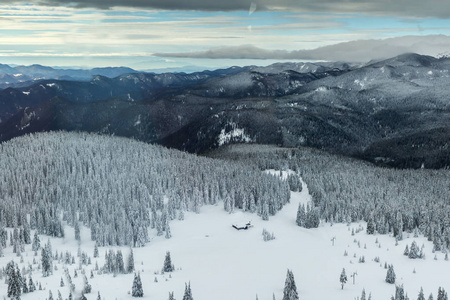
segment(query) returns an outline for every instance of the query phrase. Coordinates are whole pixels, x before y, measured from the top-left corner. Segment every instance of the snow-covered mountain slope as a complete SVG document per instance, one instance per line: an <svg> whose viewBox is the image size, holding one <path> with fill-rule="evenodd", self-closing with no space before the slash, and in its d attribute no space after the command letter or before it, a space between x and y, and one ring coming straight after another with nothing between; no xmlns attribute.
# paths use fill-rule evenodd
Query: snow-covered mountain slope
<svg viewBox="0 0 450 300"><path fill-rule="evenodd" d="M450 291L450 286L447 279L450 274L449 261L445 261L443 253L436 253L437 261L432 252L432 244L422 237L414 238L412 234L396 244L394 239L386 235L367 235L365 231L366 223L338 224L323 223L316 229L307 229L296 226L295 221L298 204L311 201L305 184L303 192L291 192L291 201L276 216L264 221L252 214L239 211L232 213L225 212L221 204L202 207L200 214L186 213L184 221L172 221L172 239L155 236L147 246L133 249L136 271L140 272L144 293L143 299L168 299L168 293L173 291L176 299L182 299L186 282L190 282L193 296L197 300L255 299L256 295L262 300L282 299L286 269L292 270L295 277L300 299L316 300L329 299L357 299L363 289L375 299L389 299L395 292L394 284L385 283L386 271L384 264L393 264L397 277L396 284L403 284L410 298L414 299L422 286L427 297L430 292L436 297L438 286ZM105 262L105 251L121 249L126 258L130 250L124 247L99 247L100 258L91 258L93 264L79 267L78 248L93 257L94 242L90 241L88 229L82 227L80 245L74 240L73 230L67 228L65 238L50 238L53 252L70 252L75 257L75 264L69 266L55 260L53 275L45 278L32 259L40 260L40 254L35 258L30 245L26 245L22 260L12 253L12 246L4 250L5 256L0 258L0 265L4 266L12 259L26 269L32 268L31 274L35 283L39 282L44 290L22 295L22 299L48 299L50 290L56 300L59 289L63 298L68 298L69 290L64 272L66 267L75 285L74 299L79 299L83 287L82 270L84 269L92 289L91 294L85 294L87 299L97 299L97 292L104 299L134 299L127 293L132 290L133 274L99 274L94 270L94 278L89 278L90 271L95 269L95 265L103 266ZM410 259L403 255L404 246L415 240L420 247L424 243L426 259ZM176 270L171 273L160 274L166 252L170 250L172 261ZM240 225L252 221L253 227L247 230L236 231L231 224ZM339 279L343 267L346 271L349 280L342 290ZM274 234L275 240L264 241L261 235L263 228ZM7 285L2 282L0 286L0 295L7 295ZM47 237L41 236L41 245L47 243ZM60 286L61 277L65 283L64 287ZM362 257L366 258L364 263L358 262ZM76 269L79 277L73 277ZM356 274L354 284L352 274ZM381 261L375 262L376 256Z"/></svg>

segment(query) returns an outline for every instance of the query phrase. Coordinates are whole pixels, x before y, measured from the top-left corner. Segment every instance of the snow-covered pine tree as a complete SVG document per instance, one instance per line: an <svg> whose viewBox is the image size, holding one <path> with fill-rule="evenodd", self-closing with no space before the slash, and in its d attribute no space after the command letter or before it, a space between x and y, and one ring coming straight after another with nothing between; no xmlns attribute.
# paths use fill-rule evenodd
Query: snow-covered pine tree
<svg viewBox="0 0 450 300"><path fill-rule="evenodd" d="M344 267L340 275L340 279L339 279L341 284L341 288L342 290L347 281L347 276L345 270L345 269Z"/></svg>
<svg viewBox="0 0 450 300"><path fill-rule="evenodd" d="M21 290L22 285L21 282L21 278L19 269L14 266L14 262L10 261L13 265L11 269L10 267L8 271L7 269L8 281L7 296L13 298L11 299L20 300Z"/></svg>
<svg viewBox="0 0 450 300"><path fill-rule="evenodd" d="M408 257L412 259L415 259L420 258L420 252L421 252L416 242L414 241L413 241L409 250Z"/></svg>
<svg viewBox="0 0 450 300"><path fill-rule="evenodd" d="M172 264L171 259L170 253L171 252L167 251L165 257L164 263L162 271L165 272L173 272L174 270L174 268Z"/></svg>
<svg viewBox="0 0 450 300"><path fill-rule="evenodd" d="M143 297L143 289L141 280L139 272L137 275L135 272L132 288L132 297Z"/></svg>
<svg viewBox="0 0 450 300"><path fill-rule="evenodd" d="M49 276L52 272L51 253L48 252L47 247L41 249L41 264L43 276L45 277Z"/></svg>
<svg viewBox="0 0 450 300"><path fill-rule="evenodd" d="M437 300L448 300L448 296L447 293L444 288L439 287L438 290Z"/></svg>
<svg viewBox="0 0 450 300"><path fill-rule="evenodd" d="M131 248L130 247L130 252L128 256L127 263L127 273L131 273L135 270L134 261L133 249Z"/></svg>
<svg viewBox="0 0 450 300"><path fill-rule="evenodd" d="M287 272L283 294L283 300L297 300L299 299L296 285L295 281L294 276L291 270L288 269Z"/></svg>
<svg viewBox="0 0 450 300"><path fill-rule="evenodd" d="M94 255L93 253L94 258L98 258L99 257L98 244L96 241L94 248Z"/></svg>
<svg viewBox="0 0 450 300"><path fill-rule="evenodd" d="M424 291L423 293L423 289L421 286L420 292L419 292L417 300L425 300Z"/></svg>
<svg viewBox="0 0 450 300"><path fill-rule="evenodd" d="M373 214L370 214L367 222L367 226L366 230L367 234L374 234L375 230L375 225L373 219Z"/></svg>
<svg viewBox="0 0 450 300"><path fill-rule="evenodd" d="M174 292L169 292L169 296L168 300L175 300L174 296Z"/></svg>
<svg viewBox="0 0 450 300"><path fill-rule="evenodd" d="M296 223L298 226L305 227L306 218L306 214L304 204L300 203L299 204L297 212Z"/></svg>
<svg viewBox="0 0 450 300"><path fill-rule="evenodd" d="M395 283L396 276L394 270L393 265L389 265L388 268L386 277L385 281L388 283L393 284Z"/></svg>
<svg viewBox="0 0 450 300"><path fill-rule="evenodd" d="M123 274L125 273L125 269L123 257L121 250L117 250L116 256L116 264L115 262L116 268L118 273Z"/></svg>
<svg viewBox="0 0 450 300"><path fill-rule="evenodd" d="M185 291L183 296L183 300L193 300L192 291L191 292L190 281L187 285L185 282Z"/></svg>
<svg viewBox="0 0 450 300"><path fill-rule="evenodd" d="M84 286L83 284L83 294L87 294L91 292L92 288L92 287L89 283L87 278L85 274L83 277Z"/></svg>

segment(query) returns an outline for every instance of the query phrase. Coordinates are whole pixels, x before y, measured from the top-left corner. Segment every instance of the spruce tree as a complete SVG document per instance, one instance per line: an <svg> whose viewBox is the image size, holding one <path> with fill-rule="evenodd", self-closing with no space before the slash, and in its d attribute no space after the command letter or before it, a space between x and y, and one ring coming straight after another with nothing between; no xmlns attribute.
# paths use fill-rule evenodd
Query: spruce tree
<svg viewBox="0 0 450 300"><path fill-rule="evenodd" d="M283 300L297 300L299 299L297 290L294 278L294 276L291 270L288 269L287 272L285 283L285 285L283 295Z"/></svg>
<svg viewBox="0 0 450 300"><path fill-rule="evenodd" d="M171 260L170 252L168 251L167 250L166 254L163 267L163 272L173 272L174 270Z"/></svg>
<svg viewBox="0 0 450 300"><path fill-rule="evenodd" d="M135 297L143 297L143 291L142 284L139 272L137 275L135 272L134 277L132 289L132 296Z"/></svg>
<svg viewBox="0 0 450 300"><path fill-rule="evenodd" d="M345 269L344 267L340 275L340 277L341 288L342 290L347 281L347 276L345 270Z"/></svg>
<svg viewBox="0 0 450 300"><path fill-rule="evenodd" d="M424 291L423 293L423 288L421 287L417 300L425 300Z"/></svg>
<svg viewBox="0 0 450 300"><path fill-rule="evenodd" d="M187 285L185 282L185 291L183 296L183 300L193 300L192 293L190 285L190 281Z"/></svg>
<svg viewBox="0 0 450 300"><path fill-rule="evenodd" d="M169 292L169 296L168 300L175 300L174 296L174 292Z"/></svg>
<svg viewBox="0 0 450 300"><path fill-rule="evenodd" d="M127 262L127 273L131 273L135 270L134 263L134 257L132 248L130 248L130 251Z"/></svg>
<svg viewBox="0 0 450 300"><path fill-rule="evenodd" d="M386 277L385 281L388 283L393 284L395 283L396 276L393 268L393 265L389 265L388 268Z"/></svg>

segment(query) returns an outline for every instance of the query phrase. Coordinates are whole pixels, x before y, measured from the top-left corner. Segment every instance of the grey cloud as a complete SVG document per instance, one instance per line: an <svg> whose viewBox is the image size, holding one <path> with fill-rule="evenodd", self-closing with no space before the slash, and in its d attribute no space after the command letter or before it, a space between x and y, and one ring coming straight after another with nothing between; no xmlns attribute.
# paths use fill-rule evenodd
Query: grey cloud
<svg viewBox="0 0 450 300"><path fill-rule="evenodd" d="M74 5L77 7L92 7L104 9L119 6L125 7L146 8L173 10L227 11L233 11L240 10L245 11L272 10L306 12L343 13L360 13L385 15L450 18L450 1L446 0L410 0L406 1L380 0L278 0L228 0L224 1L212 0L101 0L34 0L34 2L47 5ZM21 2L21 0L2 0L3 3Z"/></svg>
<svg viewBox="0 0 450 300"><path fill-rule="evenodd" d="M380 59L392 57L401 54L411 52L427 55L437 56L441 54L449 54L450 48L450 37L443 35L430 35L426 36L408 36L379 40L364 40L354 41L327 46L311 50L296 50L292 51L280 50L269 50L260 48L250 45L245 45L233 47L224 47L216 48L205 51L178 53L155 53L154 56L164 57L191 58L226 59L268 59L291 60L320 60L337 61L360 62L366 62L373 59Z"/></svg>

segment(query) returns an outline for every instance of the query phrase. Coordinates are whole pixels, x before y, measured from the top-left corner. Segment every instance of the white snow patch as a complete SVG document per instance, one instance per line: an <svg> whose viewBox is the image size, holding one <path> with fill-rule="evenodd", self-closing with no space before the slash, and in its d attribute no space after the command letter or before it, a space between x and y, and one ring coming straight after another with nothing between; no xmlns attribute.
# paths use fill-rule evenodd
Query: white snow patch
<svg viewBox="0 0 450 300"><path fill-rule="evenodd" d="M327 91L327 87L323 86L319 87L314 91L319 92L323 92Z"/></svg>
<svg viewBox="0 0 450 300"><path fill-rule="evenodd" d="M47 84L46 85L46 86L51 87L52 87L56 86L56 83L49 83Z"/></svg>
<svg viewBox="0 0 450 300"><path fill-rule="evenodd" d="M23 74L19 74L21 73L17 74L13 74L14 77L18 77L23 76Z"/></svg>
<svg viewBox="0 0 450 300"><path fill-rule="evenodd" d="M28 95L31 93L28 91L29 92L23 91L22 92L23 94Z"/></svg>
<svg viewBox="0 0 450 300"><path fill-rule="evenodd" d="M245 134L245 130L237 127L237 123L232 122L231 123L227 124L232 126L232 130L228 132L225 131L225 128L222 129L220 135L219 133L218 142L219 146L221 146L228 143L232 141L236 141L245 142L247 143L252 142L252 138L249 136Z"/></svg>

